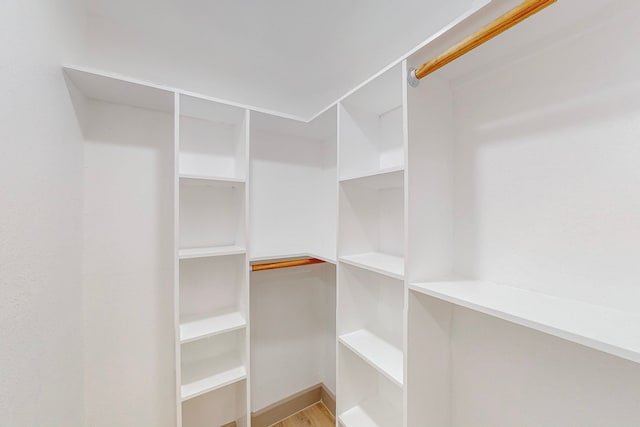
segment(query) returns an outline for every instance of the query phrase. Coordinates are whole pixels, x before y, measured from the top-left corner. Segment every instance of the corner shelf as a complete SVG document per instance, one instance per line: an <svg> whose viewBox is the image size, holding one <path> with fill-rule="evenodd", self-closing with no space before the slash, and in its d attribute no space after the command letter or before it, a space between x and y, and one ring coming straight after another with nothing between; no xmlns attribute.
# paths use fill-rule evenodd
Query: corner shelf
<svg viewBox="0 0 640 427"><path fill-rule="evenodd" d="M217 372L212 372L209 368L209 361L204 361L183 367L182 372L183 379L186 380L181 387L181 398L183 402L201 395L227 386L246 379L246 369L242 366L237 366Z"/></svg>
<svg viewBox="0 0 640 427"><path fill-rule="evenodd" d="M240 312L234 312L226 314L202 319L183 323L180 326L180 342L182 344L228 332L238 330L246 327L246 321Z"/></svg>
<svg viewBox="0 0 640 427"><path fill-rule="evenodd" d="M624 312L579 301L561 298L518 288L480 281L448 281L410 284L409 288L414 291L460 306L567 340L635 362L640 364L640 314Z"/></svg>
<svg viewBox="0 0 640 427"><path fill-rule="evenodd" d="M384 400L379 398L372 398L363 402L359 405L353 407L340 414L338 418L339 422L345 427L394 427L402 424L402 413Z"/></svg>
<svg viewBox="0 0 640 427"><path fill-rule="evenodd" d="M371 271L400 280L404 280L404 260L402 257L376 252L370 252L366 253L338 257L340 262Z"/></svg>
<svg viewBox="0 0 640 427"><path fill-rule="evenodd" d="M238 255L246 253L246 249L236 245L229 245L227 246L220 246L197 248L185 248L179 250L179 259L189 259L221 256Z"/></svg>
<svg viewBox="0 0 640 427"><path fill-rule="evenodd" d="M403 387L403 352L364 328L354 332L342 335L338 338L339 342L357 355L383 375L399 387Z"/></svg>

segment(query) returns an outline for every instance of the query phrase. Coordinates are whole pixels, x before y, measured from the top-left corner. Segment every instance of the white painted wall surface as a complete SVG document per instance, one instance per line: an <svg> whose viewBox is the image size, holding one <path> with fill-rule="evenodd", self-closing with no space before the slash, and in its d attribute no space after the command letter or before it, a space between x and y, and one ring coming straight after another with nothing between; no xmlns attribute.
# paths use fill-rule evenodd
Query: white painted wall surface
<svg viewBox="0 0 640 427"><path fill-rule="evenodd" d="M549 41L544 25L544 38L530 45L528 53L508 51L517 58L504 63L505 54L495 55L493 51L513 46L507 38L473 54L493 57L493 61L453 85L458 142L455 150L456 162L456 235L456 272L478 279L486 279L632 312L640 312L640 261L640 227L636 224L640 214L640 143L640 57L629 53L626 48L628 41L640 39L640 28L633 19L640 11L638 3L622 0L562 30L554 30L554 41ZM564 2L555 14L571 15L571 5ZM517 39L528 33L524 27L512 34Z"/></svg>
<svg viewBox="0 0 640 427"><path fill-rule="evenodd" d="M131 427L144 426L171 427L175 425L175 365L173 323L173 180L173 114L92 101L87 104L86 141L84 145L84 242L83 252L86 425L93 427Z"/></svg>
<svg viewBox="0 0 640 427"><path fill-rule="evenodd" d="M76 427L83 425L82 347L81 221L82 138L67 91L60 65L65 62L76 61L81 53L84 27L84 2L80 0L10 0L2 2L0 17L0 180L0 330L0 425L12 426Z"/></svg>
<svg viewBox="0 0 640 427"><path fill-rule="evenodd" d="M336 188L335 144L331 141L315 141L273 132L253 131L251 138L251 174L252 178L251 197L251 257L259 257L310 252L324 257L335 258Z"/></svg>
<svg viewBox="0 0 640 427"><path fill-rule="evenodd" d="M307 388L322 382L335 394L335 267L329 263L311 266L265 271L251 273L251 350L252 412L257 411Z"/></svg>
<svg viewBox="0 0 640 427"><path fill-rule="evenodd" d="M538 427L542 426L557 427L581 426L588 427L614 426L619 427L634 427L640 425L640 408L637 403L640 392L640 370L635 363L465 309L457 308L453 319L451 348L452 414L451 427Z"/></svg>

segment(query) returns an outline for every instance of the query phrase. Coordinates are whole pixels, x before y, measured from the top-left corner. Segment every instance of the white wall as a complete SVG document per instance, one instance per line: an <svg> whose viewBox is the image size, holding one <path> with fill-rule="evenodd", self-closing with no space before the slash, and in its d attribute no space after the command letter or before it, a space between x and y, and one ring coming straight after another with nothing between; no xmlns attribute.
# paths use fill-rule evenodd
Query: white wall
<svg viewBox="0 0 640 427"><path fill-rule="evenodd" d="M84 152L83 251L84 310L86 425L91 427L136 426L170 427L175 425L175 367L173 309L173 177L174 169L173 114L140 109L90 100L87 104Z"/></svg>
<svg viewBox="0 0 640 427"><path fill-rule="evenodd" d="M636 313L640 312L640 262L640 228L636 225L640 214L640 128L640 57L626 53L626 44L640 37L640 29L633 18L640 12L638 3L621 0L562 29L541 21L531 21L512 33L513 39L505 38L474 53L485 59L483 64L453 81L456 139L455 152L455 271L462 275L511 285ZM637 426L640 422L638 404L640 370L637 364L458 308L452 322L452 426L603 426ZM548 16L558 21L572 14L571 3L564 2ZM457 66L473 64L473 56ZM535 30L542 34L533 41Z"/></svg>
<svg viewBox="0 0 640 427"><path fill-rule="evenodd" d="M640 151L638 122L640 118L640 56L627 54L626 42L640 39L640 28L633 19L640 11L638 3L621 0L611 6L551 35L544 33L545 38L516 53L507 38L477 54L493 57L494 61L453 84L458 142L456 146L456 266L459 273L634 312L640 311L640 287L637 279L640 275L640 227L636 226L640 213ZM512 55L510 61L503 61L508 54L492 55L492 49L504 48ZM556 14L572 15L570 4L563 3L564 8L554 9ZM524 28L512 34L516 39L528 34Z"/></svg>
<svg viewBox="0 0 640 427"><path fill-rule="evenodd" d="M259 131L252 131L251 145L251 257L258 257L309 252L321 256L335 258L336 189L335 142L307 140L302 138L278 133Z"/></svg>
<svg viewBox="0 0 640 427"><path fill-rule="evenodd" d="M452 365L452 427L512 427L569 426L600 427L604 426L633 427L640 425L640 408L637 403L640 392L640 371L638 364L472 311L457 308L453 319L451 349Z"/></svg>
<svg viewBox="0 0 640 427"><path fill-rule="evenodd" d="M329 263L310 266L257 272L251 273L251 364L252 412L257 411L316 384L323 383L335 394L335 267Z"/></svg>
<svg viewBox="0 0 640 427"><path fill-rule="evenodd" d="M0 424L11 426L82 426L83 420L81 275L81 209L82 139L67 91L60 66L64 62L77 60L80 55L84 22L84 3L79 0L10 0L2 2L0 19L0 165L0 307Z"/></svg>

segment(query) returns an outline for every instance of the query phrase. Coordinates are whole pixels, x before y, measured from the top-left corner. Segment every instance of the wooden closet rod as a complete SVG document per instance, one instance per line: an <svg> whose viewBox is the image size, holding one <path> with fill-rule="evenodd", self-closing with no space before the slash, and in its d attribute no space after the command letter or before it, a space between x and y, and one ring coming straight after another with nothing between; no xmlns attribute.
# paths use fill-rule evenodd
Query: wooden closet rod
<svg viewBox="0 0 640 427"><path fill-rule="evenodd" d="M425 63L418 68L410 71L408 80L411 86L418 86L419 80L430 74L467 53L483 44L552 4L558 0L525 0L524 2L494 20L476 32L450 48L435 58Z"/></svg>
<svg viewBox="0 0 640 427"><path fill-rule="evenodd" d="M313 258L304 259L285 261L252 265L252 271L258 271L283 268L316 264L320 263L324 263L325 261L319 259Z"/></svg>

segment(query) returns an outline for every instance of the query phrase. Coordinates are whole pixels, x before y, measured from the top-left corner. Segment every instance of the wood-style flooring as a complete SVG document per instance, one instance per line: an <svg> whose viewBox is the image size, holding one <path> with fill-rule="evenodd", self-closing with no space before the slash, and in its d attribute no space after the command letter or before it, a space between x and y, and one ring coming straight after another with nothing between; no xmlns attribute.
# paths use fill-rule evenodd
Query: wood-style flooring
<svg viewBox="0 0 640 427"><path fill-rule="evenodd" d="M274 424L269 427L335 427L335 418L322 402L319 402L281 421Z"/></svg>

